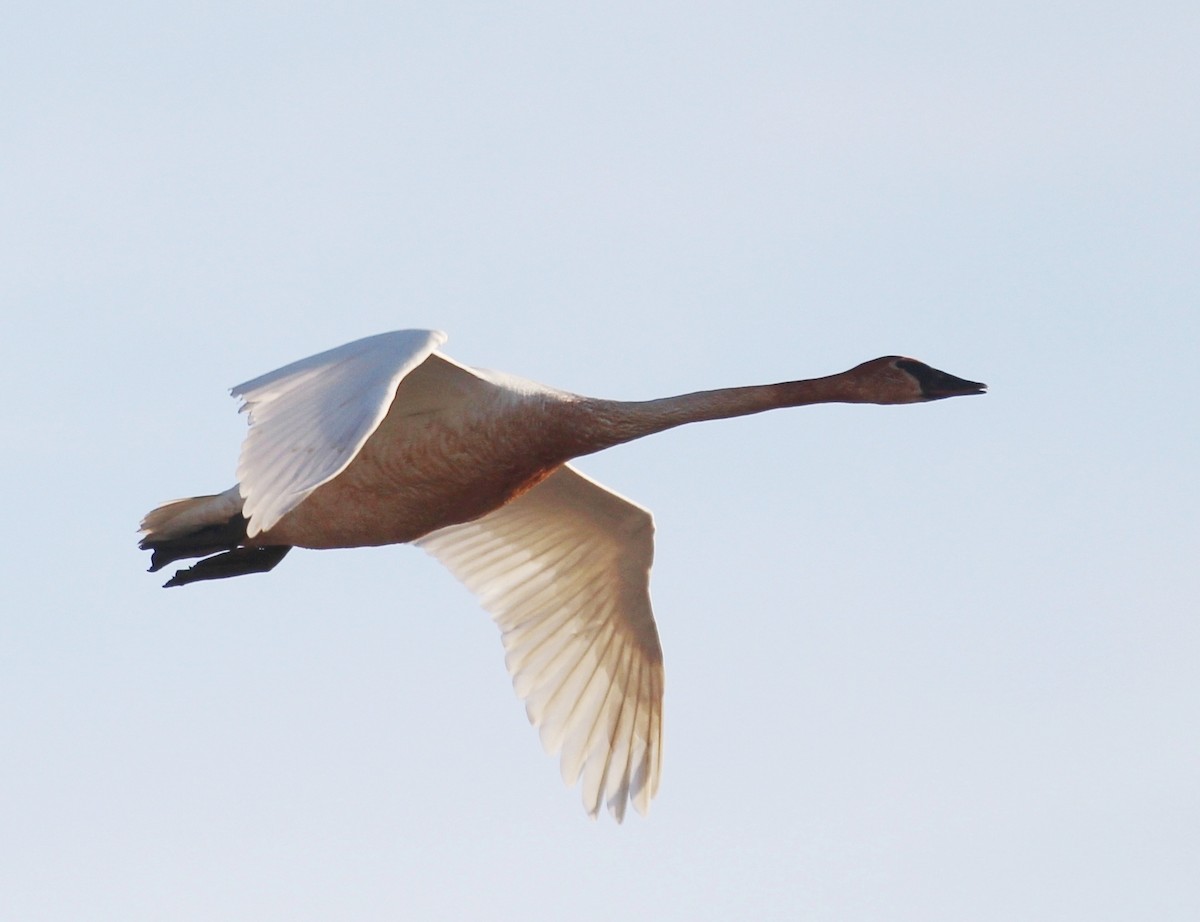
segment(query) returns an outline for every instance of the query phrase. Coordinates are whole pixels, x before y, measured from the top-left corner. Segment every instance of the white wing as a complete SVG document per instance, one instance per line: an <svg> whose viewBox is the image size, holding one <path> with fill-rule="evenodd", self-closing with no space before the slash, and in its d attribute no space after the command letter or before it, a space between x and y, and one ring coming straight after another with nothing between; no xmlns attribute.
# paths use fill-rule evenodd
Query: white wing
<svg viewBox="0 0 1200 922"><path fill-rule="evenodd" d="M440 560L476 594L502 630L509 672L548 753L562 751L561 768L566 784L574 784L582 774L582 798L589 815L596 816L603 800L619 822L629 800L644 815L658 787L662 749L663 660L649 599L649 574L653 553L653 521L649 512L566 466L522 496L480 519L436 531L415 542Z"/></svg>
<svg viewBox="0 0 1200 922"><path fill-rule="evenodd" d="M343 471L385 416L401 380L447 339L443 332L407 330L368 337L301 360L232 388L232 394L243 398L242 411L248 412L250 428L242 447L237 472L250 537L269 529L311 492Z"/></svg>

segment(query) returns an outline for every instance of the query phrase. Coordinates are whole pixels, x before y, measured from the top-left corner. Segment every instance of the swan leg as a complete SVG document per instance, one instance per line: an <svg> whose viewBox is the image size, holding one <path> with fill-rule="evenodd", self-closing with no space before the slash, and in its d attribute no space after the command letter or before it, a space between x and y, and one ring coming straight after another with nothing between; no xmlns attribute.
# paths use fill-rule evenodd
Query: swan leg
<svg viewBox="0 0 1200 922"><path fill-rule="evenodd" d="M288 545L260 547L239 547L204 559L192 566L178 571L164 584L164 588L180 586L199 581L225 578L254 573L267 572L274 568L292 548Z"/></svg>

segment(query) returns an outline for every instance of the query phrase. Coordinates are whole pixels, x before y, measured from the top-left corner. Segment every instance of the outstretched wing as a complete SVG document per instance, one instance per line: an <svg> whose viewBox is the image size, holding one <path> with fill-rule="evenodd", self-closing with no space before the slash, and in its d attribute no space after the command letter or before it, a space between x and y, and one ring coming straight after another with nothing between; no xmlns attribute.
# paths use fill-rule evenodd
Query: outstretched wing
<svg viewBox="0 0 1200 922"><path fill-rule="evenodd" d="M440 560L476 594L502 630L508 670L548 753L561 755L562 778L571 786L582 776L582 798L589 815L596 816L603 801L619 822L629 801L644 815L658 787L662 753L663 660L649 598L649 575L653 554L653 523L650 513L565 465L524 495L480 519L435 531L415 542Z"/></svg>
<svg viewBox="0 0 1200 922"><path fill-rule="evenodd" d="M444 332L405 330L368 337L310 357L236 386L231 393L243 399L242 411L247 412L250 428L242 447L237 472L249 537L268 530L315 489L344 470L385 416L401 380L447 339Z"/></svg>

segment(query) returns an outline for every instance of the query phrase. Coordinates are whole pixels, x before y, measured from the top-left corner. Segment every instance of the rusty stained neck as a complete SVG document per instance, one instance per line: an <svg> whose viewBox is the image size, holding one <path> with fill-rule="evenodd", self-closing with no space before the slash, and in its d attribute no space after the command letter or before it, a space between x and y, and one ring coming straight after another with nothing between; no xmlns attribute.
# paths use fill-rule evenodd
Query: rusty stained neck
<svg viewBox="0 0 1200 922"><path fill-rule="evenodd" d="M571 415L578 417L579 423L571 428L581 439L575 456L594 452L685 424L750 415L774 409L826 403L854 403L871 402L870 398L845 372L820 378L770 384L717 389L643 401L624 401L582 398L572 405Z"/></svg>

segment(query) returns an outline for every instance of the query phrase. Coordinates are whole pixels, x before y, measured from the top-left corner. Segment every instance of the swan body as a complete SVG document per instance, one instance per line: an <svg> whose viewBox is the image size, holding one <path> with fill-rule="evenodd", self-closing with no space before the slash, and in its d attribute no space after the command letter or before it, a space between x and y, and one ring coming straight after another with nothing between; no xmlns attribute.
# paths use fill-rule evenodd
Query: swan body
<svg viewBox="0 0 1200 922"><path fill-rule="evenodd" d="M663 659L649 600L649 574L653 553L653 522L649 511L584 476L567 463L574 458L681 424L815 403L912 403L983 392L986 386L946 374L912 359L887 356L825 378L703 392L641 402L591 399L504 374L465 367L437 350L447 338L441 332L406 330L368 337L296 362L232 388L250 422L237 467L237 484L223 493L168 502L143 518L141 548L153 551L151 570L190 556L205 558L168 580L167 587L272 569L293 546L324 548L416 543L441 561L476 594L501 629L508 669L546 748L560 755L564 781L581 784L584 807L594 817L604 803L619 822L629 802L643 814L658 788L662 753Z"/></svg>

